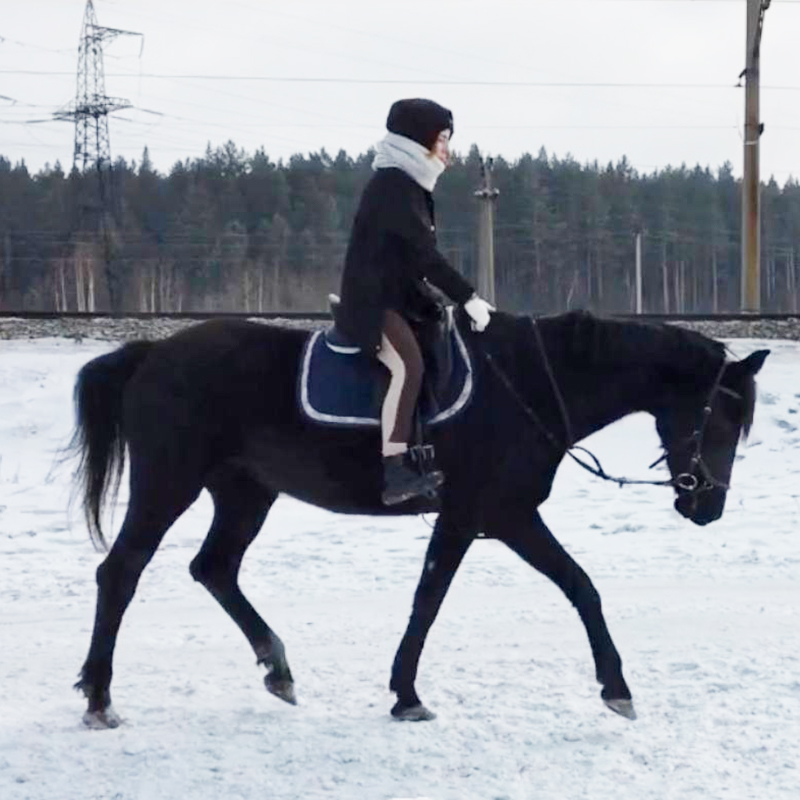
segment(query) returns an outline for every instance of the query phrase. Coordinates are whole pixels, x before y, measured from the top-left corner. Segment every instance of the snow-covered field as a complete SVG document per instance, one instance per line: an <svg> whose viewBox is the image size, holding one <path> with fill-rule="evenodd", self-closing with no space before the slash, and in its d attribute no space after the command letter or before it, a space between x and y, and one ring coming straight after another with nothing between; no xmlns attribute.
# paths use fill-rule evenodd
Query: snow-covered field
<svg viewBox="0 0 800 800"><path fill-rule="evenodd" d="M754 431L738 457L724 518L702 530L677 517L668 490L648 487L617 488L564 463L543 516L599 589L640 718L634 723L614 715L601 702L582 625L561 592L498 543L478 541L468 553L423 653L417 690L439 717L434 723L396 723L390 717L389 668L407 618L432 520L339 517L288 499L279 500L243 564L242 588L285 642L300 701L292 708L267 694L245 638L187 570L210 522L210 502L205 494L175 526L145 573L122 627L115 663L114 703L125 722L117 731L88 731L81 726L84 700L71 689L88 647L95 600L94 571L101 558L91 547L77 507L67 514L72 465L55 461L72 430L72 383L81 364L111 347L105 343L52 340L0 342L0 799L7 800L258 798L262 800L387 800L394 798L525 800L532 798L738 798L800 798L800 343L731 341L738 356L765 345L773 351L761 373ZM637 416L606 430L590 441L609 471L639 476L658 452L651 419ZM114 521L122 519L124 491Z"/></svg>

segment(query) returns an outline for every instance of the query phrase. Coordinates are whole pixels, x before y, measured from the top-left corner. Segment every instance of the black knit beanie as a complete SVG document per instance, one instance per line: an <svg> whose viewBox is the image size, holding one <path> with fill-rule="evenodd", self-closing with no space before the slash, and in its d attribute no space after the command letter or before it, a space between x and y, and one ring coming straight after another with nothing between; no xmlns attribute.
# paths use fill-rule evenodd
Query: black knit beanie
<svg viewBox="0 0 800 800"><path fill-rule="evenodd" d="M403 99L395 102L390 109L386 125L387 129L392 133L412 139L427 149L432 149L439 135L443 130L448 129L453 133L453 116L449 110L431 100L423 99Z"/></svg>

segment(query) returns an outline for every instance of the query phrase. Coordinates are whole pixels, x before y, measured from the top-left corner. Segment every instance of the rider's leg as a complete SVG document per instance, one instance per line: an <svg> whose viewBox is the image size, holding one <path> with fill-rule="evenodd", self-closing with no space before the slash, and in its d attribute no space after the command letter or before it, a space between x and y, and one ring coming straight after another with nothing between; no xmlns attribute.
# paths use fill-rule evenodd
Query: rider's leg
<svg viewBox="0 0 800 800"><path fill-rule="evenodd" d="M381 419L385 480L384 503L393 504L423 493L434 491L444 478L440 473L422 474L408 462L408 443L412 433L413 417L421 388L423 369L423 359L418 344L412 330L402 316L396 312L389 310L385 312L381 346L377 357L390 370L391 378L383 403Z"/></svg>
<svg viewBox="0 0 800 800"><path fill-rule="evenodd" d="M381 346L377 358L390 370L391 378L383 404L381 419L382 427L382 447L384 456L393 456L407 451L412 428L413 415L420 392L423 372L423 360L415 337L407 322L396 311L389 310L385 312Z"/></svg>

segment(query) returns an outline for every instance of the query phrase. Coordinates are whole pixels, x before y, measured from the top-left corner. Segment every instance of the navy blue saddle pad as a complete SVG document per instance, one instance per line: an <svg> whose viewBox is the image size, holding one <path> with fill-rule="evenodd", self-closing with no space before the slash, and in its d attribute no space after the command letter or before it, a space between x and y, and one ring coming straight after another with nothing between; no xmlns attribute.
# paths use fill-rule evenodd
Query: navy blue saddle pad
<svg viewBox="0 0 800 800"><path fill-rule="evenodd" d="M362 354L354 348L343 347L332 337L328 342L328 334L332 335L335 328L324 331L317 331L310 336L302 353L299 380L299 401L303 413L313 421L335 426L380 426L381 405L388 380L388 370L374 358ZM468 351L454 324L448 336L452 359L452 372L446 385L434 399L426 386L422 388L419 411L424 425L435 425L453 417L467 405L473 390L473 370Z"/></svg>

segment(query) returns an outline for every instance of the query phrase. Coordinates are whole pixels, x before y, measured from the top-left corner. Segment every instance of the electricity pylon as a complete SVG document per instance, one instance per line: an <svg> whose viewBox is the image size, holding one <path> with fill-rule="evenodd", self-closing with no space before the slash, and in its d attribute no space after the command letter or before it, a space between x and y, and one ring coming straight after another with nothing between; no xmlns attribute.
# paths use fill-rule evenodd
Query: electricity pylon
<svg viewBox="0 0 800 800"><path fill-rule="evenodd" d="M92 0L87 0L80 38L76 100L54 114L55 119L75 122L75 133L73 167L85 174L92 170L96 178L92 201L82 211L94 218L92 226L100 232L104 247L106 274L111 311L119 310L120 305L119 280L112 267L110 225L115 216L116 202L111 171L111 158L108 119L109 113L132 107L127 100L106 96L103 56L103 44L121 35L142 35L137 33L98 25ZM79 306L83 303L79 297Z"/></svg>

